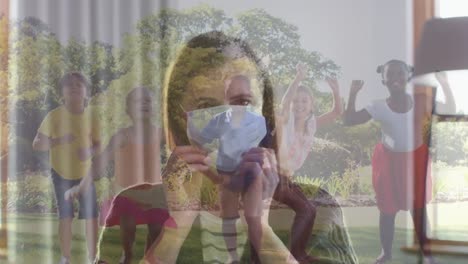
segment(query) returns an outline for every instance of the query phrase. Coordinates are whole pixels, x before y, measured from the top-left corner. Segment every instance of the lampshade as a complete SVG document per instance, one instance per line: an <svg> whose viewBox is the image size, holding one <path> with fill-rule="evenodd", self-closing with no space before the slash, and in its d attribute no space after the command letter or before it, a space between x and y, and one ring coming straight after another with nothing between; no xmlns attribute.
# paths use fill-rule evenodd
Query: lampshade
<svg viewBox="0 0 468 264"><path fill-rule="evenodd" d="M443 19L439 18L433 19L425 23L423 33L419 45L416 50L414 69L414 76L418 76L441 71L463 70L468 69L468 17L458 17L454 18L447 18Z"/></svg>

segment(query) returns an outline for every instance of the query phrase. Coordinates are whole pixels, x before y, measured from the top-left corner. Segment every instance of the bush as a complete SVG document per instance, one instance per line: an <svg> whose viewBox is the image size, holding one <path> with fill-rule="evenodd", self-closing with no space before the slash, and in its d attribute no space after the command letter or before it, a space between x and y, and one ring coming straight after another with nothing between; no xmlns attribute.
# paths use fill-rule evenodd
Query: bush
<svg viewBox="0 0 468 264"><path fill-rule="evenodd" d="M340 196L345 199L349 197L351 194L355 194L358 193L359 187L359 177L358 170L355 169L355 167L350 167L345 170L345 171L341 177L341 180L338 185L338 190L339 196Z"/></svg>
<svg viewBox="0 0 468 264"><path fill-rule="evenodd" d="M442 177L434 177L433 180L433 187L432 191L433 197L437 197L437 195L446 191L449 189L449 185L446 180Z"/></svg>
<svg viewBox="0 0 468 264"><path fill-rule="evenodd" d="M10 180L7 184L8 192L8 210L16 212L52 213L56 212L56 205L54 189L50 176L47 172L25 172L17 178L21 180L14 181ZM110 181L107 177L103 177L95 182L98 200L98 205L102 203L105 199L109 198Z"/></svg>
<svg viewBox="0 0 468 264"><path fill-rule="evenodd" d="M306 176L296 176L293 181L299 185L301 189L304 193L306 197L310 198L314 198L320 188L324 188L326 184L326 180L323 178L310 178Z"/></svg>
<svg viewBox="0 0 468 264"><path fill-rule="evenodd" d="M38 212L47 213L54 212L56 209L53 187L51 182L48 177L48 175L43 172L38 172L32 173L30 172L25 175L23 180L14 181L10 181L7 183L8 193L8 210L19 212Z"/></svg>
<svg viewBox="0 0 468 264"><path fill-rule="evenodd" d="M319 187L325 189L332 195L340 196L345 199L354 194L369 194L373 193L371 184L363 181L361 183L361 176L360 169L354 161L348 159L346 162L347 166L341 174L337 171L333 172L330 177L326 178L321 177L317 177L313 178L305 176L301 176L295 177L294 181L300 184L303 190L312 189Z"/></svg>
<svg viewBox="0 0 468 264"><path fill-rule="evenodd" d="M349 153L338 145L332 142L322 139L316 138L316 143L313 148L313 149L305 161L303 165L297 172L298 175L304 175L310 178L330 178L333 172L343 173L346 166L346 161L349 157Z"/></svg>

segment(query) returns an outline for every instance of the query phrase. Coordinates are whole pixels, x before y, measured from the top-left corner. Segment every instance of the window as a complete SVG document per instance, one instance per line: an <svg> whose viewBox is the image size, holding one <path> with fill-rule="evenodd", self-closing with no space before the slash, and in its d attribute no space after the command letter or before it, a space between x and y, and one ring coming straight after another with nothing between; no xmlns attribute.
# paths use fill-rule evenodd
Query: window
<svg viewBox="0 0 468 264"><path fill-rule="evenodd" d="M434 9L436 18L437 17L444 18L455 17L464 16L468 16L468 1L452 0L435 0L435 7Z"/></svg>
<svg viewBox="0 0 468 264"><path fill-rule="evenodd" d="M445 253L468 254L468 225L466 220L468 216L468 106L467 102L468 94L468 71L448 72L449 82L455 97L457 108L456 112L448 113L435 109L432 122L430 142L432 157L433 203L428 206L427 210L431 228L427 232L433 252ZM433 17L447 18L451 17L468 16L468 1L452 0L414 0L414 40L417 45L425 21ZM445 100L439 92L437 100ZM417 249L417 242L411 249Z"/></svg>

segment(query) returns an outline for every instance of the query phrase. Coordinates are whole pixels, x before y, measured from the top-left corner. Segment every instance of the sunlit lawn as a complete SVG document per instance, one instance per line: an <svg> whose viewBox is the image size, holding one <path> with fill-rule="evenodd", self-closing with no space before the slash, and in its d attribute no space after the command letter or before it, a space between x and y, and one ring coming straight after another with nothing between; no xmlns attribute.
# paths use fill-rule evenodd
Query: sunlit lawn
<svg viewBox="0 0 468 264"><path fill-rule="evenodd" d="M56 228L57 221L53 215L46 216L32 215L16 215L9 218L11 222L9 226L10 231L9 236L9 253L11 263L53 263L57 261L59 257L59 247L57 235L51 235L46 232L52 228ZM371 263L377 255L380 249L377 227L353 227L348 228L352 241L354 247L361 263ZM198 238L200 230L194 228L183 247L179 258L178 263L202 263L202 255L200 251L200 242L195 238ZM397 229L395 236L395 240L394 261L390 262L391 264L404 263L417 263L416 255L405 254L398 248L405 244L407 233L404 229ZM73 246L73 263L85 263L86 257L86 247L84 237L81 233L74 235ZM106 255L115 255L114 260L116 264L120 256L119 234L117 230L114 230L106 236L107 244L114 245L109 247ZM141 257L144 245L145 233L145 228L139 228L137 231L137 239L135 248L136 260ZM466 263L467 258L443 257L437 257L441 263ZM279 232L280 238L286 241L288 237L287 232Z"/></svg>
<svg viewBox="0 0 468 264"><path fill-rule="evenodd" d="M11 263L56 263L60 256L60 252L57 234L57 220L55 214L10 214L9 219L9 254ZM368 227L348 227L352 242L361 263L372 263L380 251L380 245L377 225L378 219L375 219L375 225ZM194 227L180 253L178 263L202 263L201 245L199 240L200 230ZM468 169L460 167L449 167L440 169L434 174L443 175L444 192L454 187L468 186ZM417 255L406 254L399 249L407 243L408 234L412 232L398 227L395 234L394 251L394 260L388 264L407 263L417 263ZM82 221L75 221L79 224L74 225L74 232L72 252L73 263L86 263L86 246ZM115 256L113 260L116 264L121 255L120 239L118 230L112 230L105 238L106 244L111 246L106 248L106 255ZM454 226L447 225L439 226L439 232L451 237L466 233L467 228L459 223ZM142 227L137 229L137 237L135 247L136 260L141 258L145 241L146 228ZM450 214L450 219L466 219L466 217L457 217L461 212L453 209L451 204L447 204L439 209L439 213L444 212L444 220ZM360 184L371 184L371 168L367 166L359 169ZM438 256L439 263L468 263L467 258L446 257ZM286 242L288 238L288 233L283 231L278 233L281 239ZM445 223L438 219L439 225ZM354 216L347 215L347 219ZM463 227L463 231L458 230Z"/></svg>
<svg viewBox="0 0 468 264"><path fill-rule="evenodd" d="M9 215L8 227L9 231L8 238L10 263L51 263L58 262L60 255L60 251L56 229L58 221L54 215L20 214L18 215ZM180 253L178 263L202 263L202 257L200 249L200 242L193 237L199 237L200 230L194 228L190 234ZM72 263L86 263L86 244L84 234L84 230L80 230L80 224L74 224L74 231L72 253ZM102 255L111 256L115 257L109 260L113 263L118 263L121 254L120 235L116 228L105 234L104 241L106 248ZM135 263L142 258L146 235L146 227L142 226L137 229L136 243L134 247L135 257Z"/></svg>

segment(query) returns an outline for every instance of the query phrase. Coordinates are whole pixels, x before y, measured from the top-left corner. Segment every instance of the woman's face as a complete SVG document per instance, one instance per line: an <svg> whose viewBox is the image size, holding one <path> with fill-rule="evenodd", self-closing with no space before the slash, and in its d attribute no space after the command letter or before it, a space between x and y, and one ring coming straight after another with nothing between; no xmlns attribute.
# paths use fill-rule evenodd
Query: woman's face
<svg viewBox="0 0 468 264"><path fill-rule="evenodd" d="M254 107L261 107L261 100L258 95L260 94L257 87L253 87L249 82L242 78L235 78L230 81L229 84L225 84L225 80L224 80L218 76L223 76L216 69L214 71L204 75L198 76L190 80L184 97L181 104L185 111L190 111L198 109L208 108L223 105L237 105L246 106L251 105Z"/></svg>
<svg viewBox="0 0 468 264"><path fill-rule="evenodd" d="M384 72L385 79L384 83L388 88L391 94L392 93L397 92L401 92L405 90L406 86L409 76L408 71L405 66L400 64L395 63L391 63L385 67L385 74Z"/></svg>
<svg viewBox="0 0 468 264"><path fill-rule="evenodd" d="M314 107L312 99L308 93L303 91L299 90L293 99L292 109L293 113L296 118L305 118L309 117L312 112Z"/></svg>
<svg viewBox="0 0 468 264"><path fill-rule="evenodd" d="M166 104L164 114L169 141L174 141L173 143L177 145L184 145L189 143L187 138L185 137L187 129L187 113L196 110L209 108L226 105L250 105L252 110L258 113L264 111L271 112L268 110L263 109L264 93L263 88L264 86L262 76L255 61L246 56L238 56L232 57L212 48L188 48L187 51L182 52L180 59L174 66L164 98ZM186 68L189 67L199 67L192 69ZM236 76L246 77L237 79ZM249 83L241 80L248 80ZM204 60L199 60L201 56ZM267 96L267 100L271 99ZM229 85L226 84L230 81Z"/></svg>
<svg viewBox="0 0 468 264"><path fill-rule="evenodd" d="M235 78L229 83L225 89L225 94L224 103L227 104L232 105L247 106L252 104L253 100L253 95L251 89L250 83L245 79Z"/></svg>

